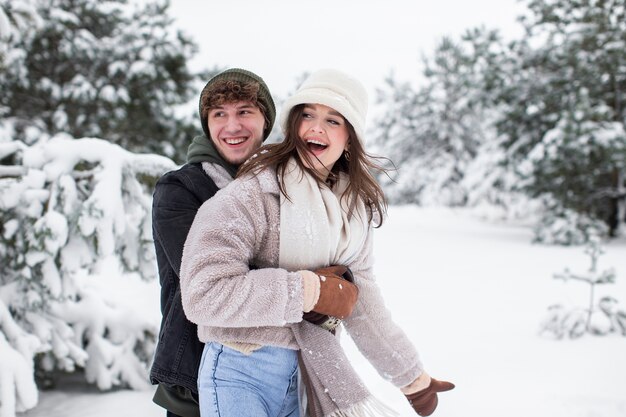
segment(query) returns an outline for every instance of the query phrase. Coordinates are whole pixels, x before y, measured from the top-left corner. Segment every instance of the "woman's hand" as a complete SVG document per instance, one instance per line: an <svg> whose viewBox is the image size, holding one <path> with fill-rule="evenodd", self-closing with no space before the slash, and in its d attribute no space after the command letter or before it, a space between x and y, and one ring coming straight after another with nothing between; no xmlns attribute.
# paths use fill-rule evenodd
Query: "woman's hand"
<svg viewBox="0 0 626 417"><path fill-rule="evenodd" d="M446 381L439 381L430 377L427 373L423 372L413 383L401 389L407 398L414 410L421 416L428 416L432 414L436 408L438 403L438 398L437 393L452 390L456 385Z"/></svg>

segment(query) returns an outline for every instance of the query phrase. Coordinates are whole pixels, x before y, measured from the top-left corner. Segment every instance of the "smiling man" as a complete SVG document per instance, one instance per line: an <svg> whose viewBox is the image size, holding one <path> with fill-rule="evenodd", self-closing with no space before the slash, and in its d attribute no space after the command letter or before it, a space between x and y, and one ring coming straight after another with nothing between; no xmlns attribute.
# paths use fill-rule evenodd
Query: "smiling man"
<svg viewBox="0 0 626 417"><path fill-rule="evenodd" d="M153 234L160 278L162 322L150 376L152 383L158 385L153 401L166 409L168 417L199 417L197 386L198 369L204 345L198 341L197 326L187 320L182 309L179 278L180 266L184 243L196 213L200 206L233 179L240 165L257 150L270 133L275 119L275 106L267 85L255 74L246 70L235 68L219 73L209 81L201 92L199 109L201 124L205 135L194 138L188 150L187 163L179 169L165 174L156 184L153 202Z"/></svg>

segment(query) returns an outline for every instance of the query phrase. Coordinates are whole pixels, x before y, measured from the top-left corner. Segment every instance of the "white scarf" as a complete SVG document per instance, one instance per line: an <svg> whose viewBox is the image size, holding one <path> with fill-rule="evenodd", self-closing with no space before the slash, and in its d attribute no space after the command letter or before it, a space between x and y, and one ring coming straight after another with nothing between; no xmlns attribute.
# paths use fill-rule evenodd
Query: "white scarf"
<svg viewBox="0 0 626 417"><path fill-rule="evenodd" d="M280 200L280 243L279 266L290 271L311 270L331 265L350 265L363 250L369 227L367 214L363 202L359 201L351 218L347 217L349 200L340 198L348 183L348 177L342 174L332 190L324 185L320 186L312 176L304 172L292 158L288 163L283 180L288 199L281 193ZM307 389L301 386L300 393L303 398L301 404L307 411L302 410L302 416L319 417L359 417L392 416L396 414L371 395L352 367L341 346L337 336L313 324L303 321L292 325L295 339L300 349L300 367Z"/></svg>
<svg viewBox="0 0 626 417"><path fill-rule="evenodd" d="M349 180L343 172L332 190L325 186L320 186L313 177L301 169L292 157L288 163L282 183L289 198L288 200L281 192L280 201L280 247L279 266L291 272L304 269L311 270L331 265L349 265L362 250L368 233L368 217L363 202L359 200L352 216L348 220L348 198L341 198L341 194L346 190Z"/></svg>

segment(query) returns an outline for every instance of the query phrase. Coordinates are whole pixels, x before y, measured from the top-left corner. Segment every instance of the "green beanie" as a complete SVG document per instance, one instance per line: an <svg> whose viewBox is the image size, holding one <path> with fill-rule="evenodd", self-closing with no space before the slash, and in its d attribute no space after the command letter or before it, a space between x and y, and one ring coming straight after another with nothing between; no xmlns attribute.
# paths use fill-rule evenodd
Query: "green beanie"
<svg viewBox="0 0 626 417"><path fill-rule="evenodd" d="M268 123L263 133L263 140L267 139L272 129L276 115L276 108L268 87L261 77L247 70L238 68L231 68L219 73L209 80L201 92L199 107L200 117L203 130L207 138L211 138L207 123L207 117L202 115L202 101L206 94L210 94L210 90L216 81L223 80L229 80L244 83L249 83L254 82L259 84L259 89L257 99L265 108L264 115L268 121Z"/></svg>

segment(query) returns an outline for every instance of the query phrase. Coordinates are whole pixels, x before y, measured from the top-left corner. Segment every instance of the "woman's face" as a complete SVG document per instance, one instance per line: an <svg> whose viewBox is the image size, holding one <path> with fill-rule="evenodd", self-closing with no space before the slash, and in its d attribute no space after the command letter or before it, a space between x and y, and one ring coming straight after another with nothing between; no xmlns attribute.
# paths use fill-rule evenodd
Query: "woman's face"
<svg viewBox="0 0 626 417"><path fill-rule="evenodd" d="M304 141L309 151L312 155L311 160L312 166L309 167L325 175L329 173L334 164L348 147L349 134L347 124L343 116L333 109L327 106L319 104L305 104L302 110L302 117L298 131L298 137ZM306 160L302 160L306 165Z"/></svg>

